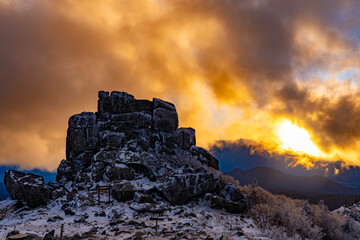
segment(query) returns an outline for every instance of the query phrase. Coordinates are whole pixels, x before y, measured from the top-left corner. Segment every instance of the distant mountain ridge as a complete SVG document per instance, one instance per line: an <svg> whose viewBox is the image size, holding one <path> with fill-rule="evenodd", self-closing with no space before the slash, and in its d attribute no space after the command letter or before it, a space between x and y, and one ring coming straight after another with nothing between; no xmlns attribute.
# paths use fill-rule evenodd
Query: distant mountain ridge
<svg viewBox="0 0 360 240"><path fill-rule="evenodd" d="M273 192L285 192L293 194L305 194L309 195L332 194L356 194L360 193L360 189L350 188L342 185L326 177L320 176L314 176L310 177L302 176L297 176L284 173L278 170L273 169L268 167L257 167L247 170L243 170L236 168L226 174L234 177L243 185L252 184L256 180L258 185L263 188L269 190Z"/></svg>
<svg viewBox="0 0 360 240"><path fill-rule="evenodd" d="M283 194L289 197L299 199L307 199L312 203L317 203L321 200L324 200L325 204L332 210L344 205L348 204L360 196L360 189L356 188L350 188L323 176L314 176L310 177L304 176L297 176L289 174L267 167L257 167L247 170L243 170L236 168L224 174L230 175L239 180L240 184L243 185L253 184L256 178L257 185L275 194Z"/></svg>

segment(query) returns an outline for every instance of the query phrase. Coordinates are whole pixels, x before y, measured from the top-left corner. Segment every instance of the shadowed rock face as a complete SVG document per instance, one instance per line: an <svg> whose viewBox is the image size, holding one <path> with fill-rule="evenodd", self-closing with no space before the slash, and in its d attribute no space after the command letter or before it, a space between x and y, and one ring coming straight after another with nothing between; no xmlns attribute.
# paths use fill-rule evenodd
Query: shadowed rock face
<svg viewBox="0 0 360 240"><path fill-rule="evenodd" d="M50 190L45 183L43 177L34 174L28 173L23 173L19 171L13 170L7 170L5 173L4 181L7 189L12 199L16 199L20 201L24 204L30 207L35 207L46 204L50 198Z"/></svg>

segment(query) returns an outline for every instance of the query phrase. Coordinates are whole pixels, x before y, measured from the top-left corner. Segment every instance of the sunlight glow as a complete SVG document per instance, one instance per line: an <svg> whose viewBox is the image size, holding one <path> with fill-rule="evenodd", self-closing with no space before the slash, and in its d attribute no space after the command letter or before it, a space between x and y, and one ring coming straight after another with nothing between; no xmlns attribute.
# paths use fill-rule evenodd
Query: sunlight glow
<svg viewBox="0 0 360 240"><path fill-rule="evenodd" d="M285 120L278 125L275 132L282 144L281 147L287 150L292 150L292 151L305 153L309 155L316 156L320 156L322 153L320 149L312 142L310 135L308 131L293 124L289 120Z"/></svg>

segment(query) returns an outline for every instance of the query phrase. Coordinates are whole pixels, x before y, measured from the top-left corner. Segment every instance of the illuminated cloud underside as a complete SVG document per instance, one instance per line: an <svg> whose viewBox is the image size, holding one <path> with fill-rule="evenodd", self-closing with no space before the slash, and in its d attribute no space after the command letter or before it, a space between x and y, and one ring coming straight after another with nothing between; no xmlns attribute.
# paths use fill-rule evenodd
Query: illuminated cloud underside
<svg viewBox="0 0 360 240"><path fill-rule="evenodd" d="M83 111L96 111L97 90L121 90L130 92L138 98L160 97L175 103L179 113L181 126L191 126L196 129L198 143L205 147L216 140L223 139L232 140L243 138L255 140L277 151L286 144L279 139L278 128L279 121L285 120L306 131L314 144L308 154L332 160L342 159L351 164L360 165L359 159L360 119L359 74L353 69L359 69L359 42L356 38L359 26L359 1L303 1L299 0L249 1L208 1L0 1L0 102L0 164L17 164L23 167L38 167L53 170L64 156L65 138L68 116Z"/></svg>

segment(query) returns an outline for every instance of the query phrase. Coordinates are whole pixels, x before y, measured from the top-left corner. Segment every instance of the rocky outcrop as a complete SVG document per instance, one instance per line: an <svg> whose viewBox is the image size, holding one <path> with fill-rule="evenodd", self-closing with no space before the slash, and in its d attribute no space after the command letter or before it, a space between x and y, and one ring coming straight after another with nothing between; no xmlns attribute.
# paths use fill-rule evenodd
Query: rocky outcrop
<svg viewBox="0 0 360 240"><path fill-rule="evenodd" d="M75 213L76 208L83 205L94 205L98 201L94 196L98 185L110 186L110 194L115 201L120 202L132 201L136 203L136 211L151 211L162 205L179 205L197 198L202 198L207 194L212 194L208 201L213 207L239 213L244 196L236 187L223 182L219 173L219 161L206 149L196 146L195 130L191 128L178 128L178 115L174 104L155 98L151 101L135 99L133 95L123 92L108 92L100 91L98 95L98 109L97 113L85 112L75 115L69 118L66 142L66 160L62 160L58 167L56 180L59 184L51 183L49 189L42 180L36 180L38 183L31 194L27 194L28 189L19 184L20 180L11 180L21 178L20 173L12 174L18 176L8 179L8 188L15 189L12 198L22 200L32 207L38 204L44 204L51 197L65 206L63 210L67 213ZM35 204L32 199L38 197Z"/></svg>
<svg viewBox="0 0 360 240"><path fill-rule="evenodd" d="M156 98L154 98L153 101L154 104L152 124L152 128L154 131L173 132L177 129L178 125L178 116L176 110L175 105L169 102L164 101Z"/></svg>
<svg viewBox="0 0 360 240"><path fill-rule="evenodd" d="M248 207L248 204L246 200L245 199L243 200L237 201L237 202L226 199L223 197L212 194L207 194L205 197L206 200L208 200L211 207L217 209L224 210L231 213L244 213Z"/></svg>
<svg viewBox="0 0 360 240"><path fill-rule="evenodd" d="M123 202L128 201L133 199L136 191L135 187L130 183L128 182L124 183L115 183L111 191L111 194L113 198L120 202Z"/></svg>
<svg viewBox="0 0 360 240"><path fill-rule="evenodd" d="M196 131L192 128L179 128L178 130L177 128L175 135L178 141L178 146L183 149L185 150L189 150L191 146L196 145L195 132Z"/></svg>
<svg viewBox="0 0 360 240"><path fill-rule="evenodd" d="M98 143L98 136L99 132L98 126L96 123L96 114L89 112L82 112L84 113L77 114L69 118L69 125L67 133L66 144L66 156L67 160L72 161L80 154L86 151L92 151L96 150Z"/></svg>
<svg viewBox="0 0 360 240"><path fill-rule="evenodd" d="M28 173L24 173L14 170L7 170L5 173L5 177L4 179L6 187L12 199L18 200L22 203L31 207L37 207L43 205L47 203L51 196L51 192L45 183L43 177L34 174Z"/></svg>
<svg viewBox="0 0 360 240"><path fill-rule="evenodd" d="M104 150L111 151L125 149L136 151L147 151L150 147L172 154L178 149L187 151L191 148L191 152L196 156L201 163L212 167L218 170L218 160L206 150L195 146L196 142L195 137L195 130L191 128L178 128L178 116L175 105L169 102L154 98L153 101L145 100L138 100L128 93L114 91L110 94L104 91L100 91L98 95L98 113L85 112L72 116L69 120L68 132L66 144L66 152L67 160L73 164L73 170L77 173L89 168L94 159L94 154Z"/></svg>
<svg viewBox="0 0 360 240"><path fill-rule="evenodd" d="M190 199L199 196L203 195L206 193L213 192L216 188L217 183L221 179L216 178L213 173L207 172L202 173L184 174L178 174L170 176L161 184L157 187L159 191L170 203L175 204L181 204Z"/></svg>
<svg viewBox="0 0 360 240"><path fill-rule="evenodd" d="M74 175L73 166L72 162L71 162L67 160L62 160L60 164L57 169L57 173L56 180L57 181L61 183L65 183L66 181L70 181L74 179Z"/></svg>

